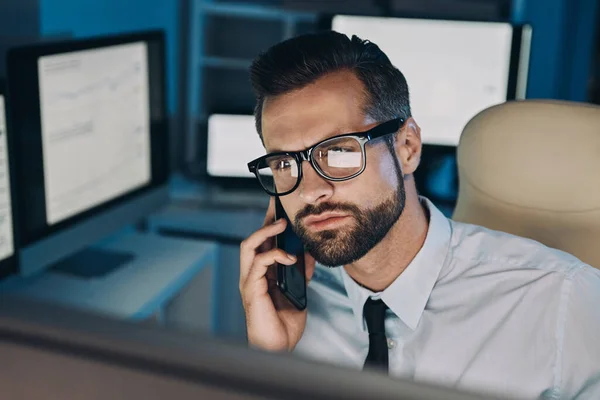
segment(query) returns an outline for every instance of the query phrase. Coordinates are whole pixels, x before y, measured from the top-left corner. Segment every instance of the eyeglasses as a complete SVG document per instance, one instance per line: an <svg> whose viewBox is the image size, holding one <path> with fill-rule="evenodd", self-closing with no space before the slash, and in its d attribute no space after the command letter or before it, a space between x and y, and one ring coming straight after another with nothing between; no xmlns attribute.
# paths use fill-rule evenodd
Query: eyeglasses
<svg viewBox="0 0 600 400"><path fill-rule="evenodd" d="M293 152L278 152L267 154L248 163L248 168L251 173L255 174L262 187L269 195L276 196L286 195L294 191L299 185L302 178L302 161L309 161L317 173L322 177L331 181L343 181L351 179L361 174L366 166L366 157L365 146L367 142L397 132L404 125L405 119L397 118L378 125L368 131L345 134L326 139L303 151Z"/></svg>

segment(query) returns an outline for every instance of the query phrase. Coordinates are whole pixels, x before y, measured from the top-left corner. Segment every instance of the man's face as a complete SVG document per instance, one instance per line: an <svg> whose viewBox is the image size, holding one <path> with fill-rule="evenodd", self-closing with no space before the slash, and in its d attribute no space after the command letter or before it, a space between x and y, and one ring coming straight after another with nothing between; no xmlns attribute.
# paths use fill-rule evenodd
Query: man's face
<svg viewBox="0 0 600 400"><path fill-rule="evenodd" d="M388 147L384 138L367 143L366 150L366 167L362 175L347 181L333 182L320 177L308 162L302 164L303 176L299 187L291 194L281 197L281 201L297 233L303 241L308 252L320 263L331 266L345 265L362 258L383 239L402 213L405 202L405 193L402 173L395 159L394 147ZM378 125L364 115L364 85L352 72L345 71L331 74L302 89L274 98L268 98L263 105L262 123L263 137L267 152L303 150L327 138L340 134L364 131Z"/></svg>

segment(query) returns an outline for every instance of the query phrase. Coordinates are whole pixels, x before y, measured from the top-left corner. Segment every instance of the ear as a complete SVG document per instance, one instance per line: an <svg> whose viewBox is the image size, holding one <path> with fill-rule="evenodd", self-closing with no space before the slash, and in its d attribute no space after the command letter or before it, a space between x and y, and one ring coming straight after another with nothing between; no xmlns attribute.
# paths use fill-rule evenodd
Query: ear
<svg viewBox="0 0 600 400"><path fill-rule="evenodd" d="M404 175L409 175L415 172L420 163L422 145L421 138L421 130L414 119L411 116L405 123L396 138L395 150L401 164Z"/></svg>

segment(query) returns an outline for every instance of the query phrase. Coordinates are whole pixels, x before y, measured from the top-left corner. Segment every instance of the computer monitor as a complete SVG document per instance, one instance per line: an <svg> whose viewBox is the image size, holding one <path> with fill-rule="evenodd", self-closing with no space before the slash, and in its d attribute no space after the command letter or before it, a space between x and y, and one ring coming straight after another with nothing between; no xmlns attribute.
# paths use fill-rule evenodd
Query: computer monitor
<svg viewBox="0 0 600 400"><path fill-rule="evenodd" d="M447 388L393 378L372 372L363 372L311 362L288 355L269 354L200 334L189 335L183 332L143 326L124 321L114 320L69 309L12 298L1 298L3 306L0 310L0 356L7 365L0 376L3 399L54 398L143 399L147 400L171 398L183 399L320 399L471 400L492 398Z"/></svg>
<svg viewBox="0 0 600 400"><path fill-rule="evenodd" d="M11 105L10 119L14 137L17 162L18 197L23 205L18 213L21 248L21 272L26 275L39 271L126 225L137 221L166 203L168 199L168 140L165 89L165 41L163 31L139 33L37 44L11 49L7 57L8 89Z"/></svg>
<svg viewBox="0 0 600 400"><path fill-rule="evenodd" d="M15 248L15 240L14 236L15 228L13 220L14 212L13 190L14 184L14 162L9 149L12 144L12 137L9 133L7 123L6 115L7 105L5 93L5 85L4 81L0 79L0 278L15 273L17 266L17 260Z"/></svg>
<svg viewBox="0 0 600 400"><path fill-rule="evenodd" d="M234 190L240 193L244 192L260 194L264 194L254 175L248 171L247 163L251 160L261 156L265 153L264 147L256 130L254 116L250 114L238 114L216 113L210 115L207 122L206 147L206 170L207 180L213 189L225 189L230 192Z"/></svg>
<svg viewBox="0 0 600 400"><path fill-rule="evenodd" d="M509 23L494 22L446 20L338 15L330 17L331 29L350 36L354 35L374 42L386 53L390 60L406 77L409 88L412 113L422 130L423 144L450 146L456 146L464 127L471 118L487 107L513 99L523 99L526 94L531 30L530 26L514 26Z"/></svg>
<svg viewBox="0 0 600 400"><path fill-rule="evenodd" d="M265 150L256 130L255 125L255 120L253 115L212 114L208 119L207 150L207 171L210 177L237 178L256 178L248 170L247 163L251 160L259 157L264 154Z"/></svg>

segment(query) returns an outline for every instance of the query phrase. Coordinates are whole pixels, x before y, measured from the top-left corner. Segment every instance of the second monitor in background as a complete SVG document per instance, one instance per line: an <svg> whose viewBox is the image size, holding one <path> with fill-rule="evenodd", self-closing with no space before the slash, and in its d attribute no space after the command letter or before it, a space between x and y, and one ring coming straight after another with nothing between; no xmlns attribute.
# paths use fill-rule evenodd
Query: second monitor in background
<svg viewBox="0 0 600 400"><path fill-rule="evenodd" d="M337 15L332 17L329 24L332 29L350 36L355 35L375 43L386 53L392 64L404 74L408 82L412 114L422 129L423 144L454 146L458 144L463 128L470 119L485 108L513 99L525 98L528 70L531 29L527 26L516 26L500 22L371 17L363 16Z"/></svg>
<svg viewBox="0 0 600 400"><path fill-rule="evenodd" d="M12 129L14 135L17 160L18 195L25 207L20 208L17 221L20 229L22 274L29 274L38 271L91 244L129 223L133 223L168 201L168 138L164 80L165 60L164 35L161 31L136 34L39 44L14 49L8 53L8 75Z"/></svg>
<svg viewBox="0 0 600 400"><path fill-rule="evenodd" d="M261 188L254 175L248 171L247 163L253 159L265 154L265 149L255 128L255 120L253 115L231 114L211 114L208 120L207 127L207 138L206 171L213 195L213 200L237 203L242 207L246 205L250 206L255 205L262 207L268 198L267 194Z"/></svg>
<svg viewBox="0 0 600 400"><path fill-rule="evenodd" d="M208 118L207 151L207 172L210 177L219 178L256 178L248 171L247 163L253 159L265 154L265 150L256 130L254 115L213 114Z"/></svg>

